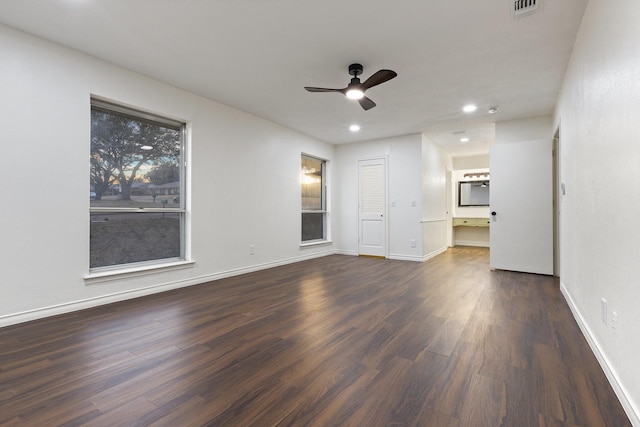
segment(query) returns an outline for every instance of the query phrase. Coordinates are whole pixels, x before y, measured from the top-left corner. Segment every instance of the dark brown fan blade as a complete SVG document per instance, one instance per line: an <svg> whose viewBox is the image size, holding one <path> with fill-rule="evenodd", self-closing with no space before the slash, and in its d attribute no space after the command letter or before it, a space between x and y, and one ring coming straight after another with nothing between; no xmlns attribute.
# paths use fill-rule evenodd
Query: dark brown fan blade
<svg viewBox="0 0 640 427"><path fill-rule="evenodd" d="M365 96L358 101L364 110L368 110L376 106L375 102L372 101L372 100Z"/></svg>
<svg viewBox="0 0 640 427"><path fill-rule="evenodd" d="M363 90L365 90L385 82L394 78L397 76L397 73L391 70L382 69L375 73L362 83Z"/></svg>
<svg viewBox="0 0 640 427"><path fill-rule="evenodd" d="M306 90L310 92L334 92L345 93L346 89L335 89L327 88L309 87L305 87Z"/></svg>

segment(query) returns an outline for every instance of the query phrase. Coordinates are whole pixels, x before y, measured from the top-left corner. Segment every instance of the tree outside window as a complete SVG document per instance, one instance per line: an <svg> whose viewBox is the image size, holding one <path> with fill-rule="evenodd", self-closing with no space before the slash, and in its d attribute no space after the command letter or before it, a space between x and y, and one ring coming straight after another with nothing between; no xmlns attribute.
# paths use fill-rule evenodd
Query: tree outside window
<svg viewBox="0 0 640 427"><path fill-rule="evenodd" d="M92 99L91 114L90 168L90 268L110 267L134 263L184 258L184 162L183 123Z"/></svg>

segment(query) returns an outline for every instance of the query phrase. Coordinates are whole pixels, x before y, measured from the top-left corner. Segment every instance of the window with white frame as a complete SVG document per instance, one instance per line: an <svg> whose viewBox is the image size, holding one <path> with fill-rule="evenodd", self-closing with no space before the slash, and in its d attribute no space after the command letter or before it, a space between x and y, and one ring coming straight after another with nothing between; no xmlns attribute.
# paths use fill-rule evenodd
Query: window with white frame
<svg viewBox="0 0 640 427"><path fill-rule="evenodd" d="M90 270L123 267L131 267L137 264L162 263L184 259L185 225L185 124L174 120L142 112L114 104L91 99L90 175Z"/></svg>
<svg viewBox="0 0 640 427"><path fill-rule="evenodd" d="M326 199L326 161L303 154L301 158L301 221L302 225L301 230L301 237L302 243L307 243L317 241L323 241L327 239L327 222Z"/></svg>

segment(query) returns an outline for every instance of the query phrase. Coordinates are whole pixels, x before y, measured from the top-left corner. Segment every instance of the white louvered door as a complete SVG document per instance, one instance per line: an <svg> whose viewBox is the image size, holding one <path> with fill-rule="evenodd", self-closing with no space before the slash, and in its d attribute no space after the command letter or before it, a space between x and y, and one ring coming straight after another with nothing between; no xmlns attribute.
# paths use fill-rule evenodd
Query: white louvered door
<svg viewBox="0 0 640 427"><path fill-rule="evenodd" d="M359 175L359 255L379 256L386 257L387 236L386 201L386 159L363 160L359 161L358 169Z"/></svg>

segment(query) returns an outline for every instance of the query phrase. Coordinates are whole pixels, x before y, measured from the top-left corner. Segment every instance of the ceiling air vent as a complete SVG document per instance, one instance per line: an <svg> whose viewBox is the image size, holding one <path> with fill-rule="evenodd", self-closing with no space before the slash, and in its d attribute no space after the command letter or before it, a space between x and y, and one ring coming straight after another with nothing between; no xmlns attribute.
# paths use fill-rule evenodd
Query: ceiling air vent
<svg viewBox="0 0 640 427"><path fill-rule="evenodd" d="M515 18L520 18L531 14L536 12L539 8L542 0L514 0L513 5L513 13Z"/></svg>

